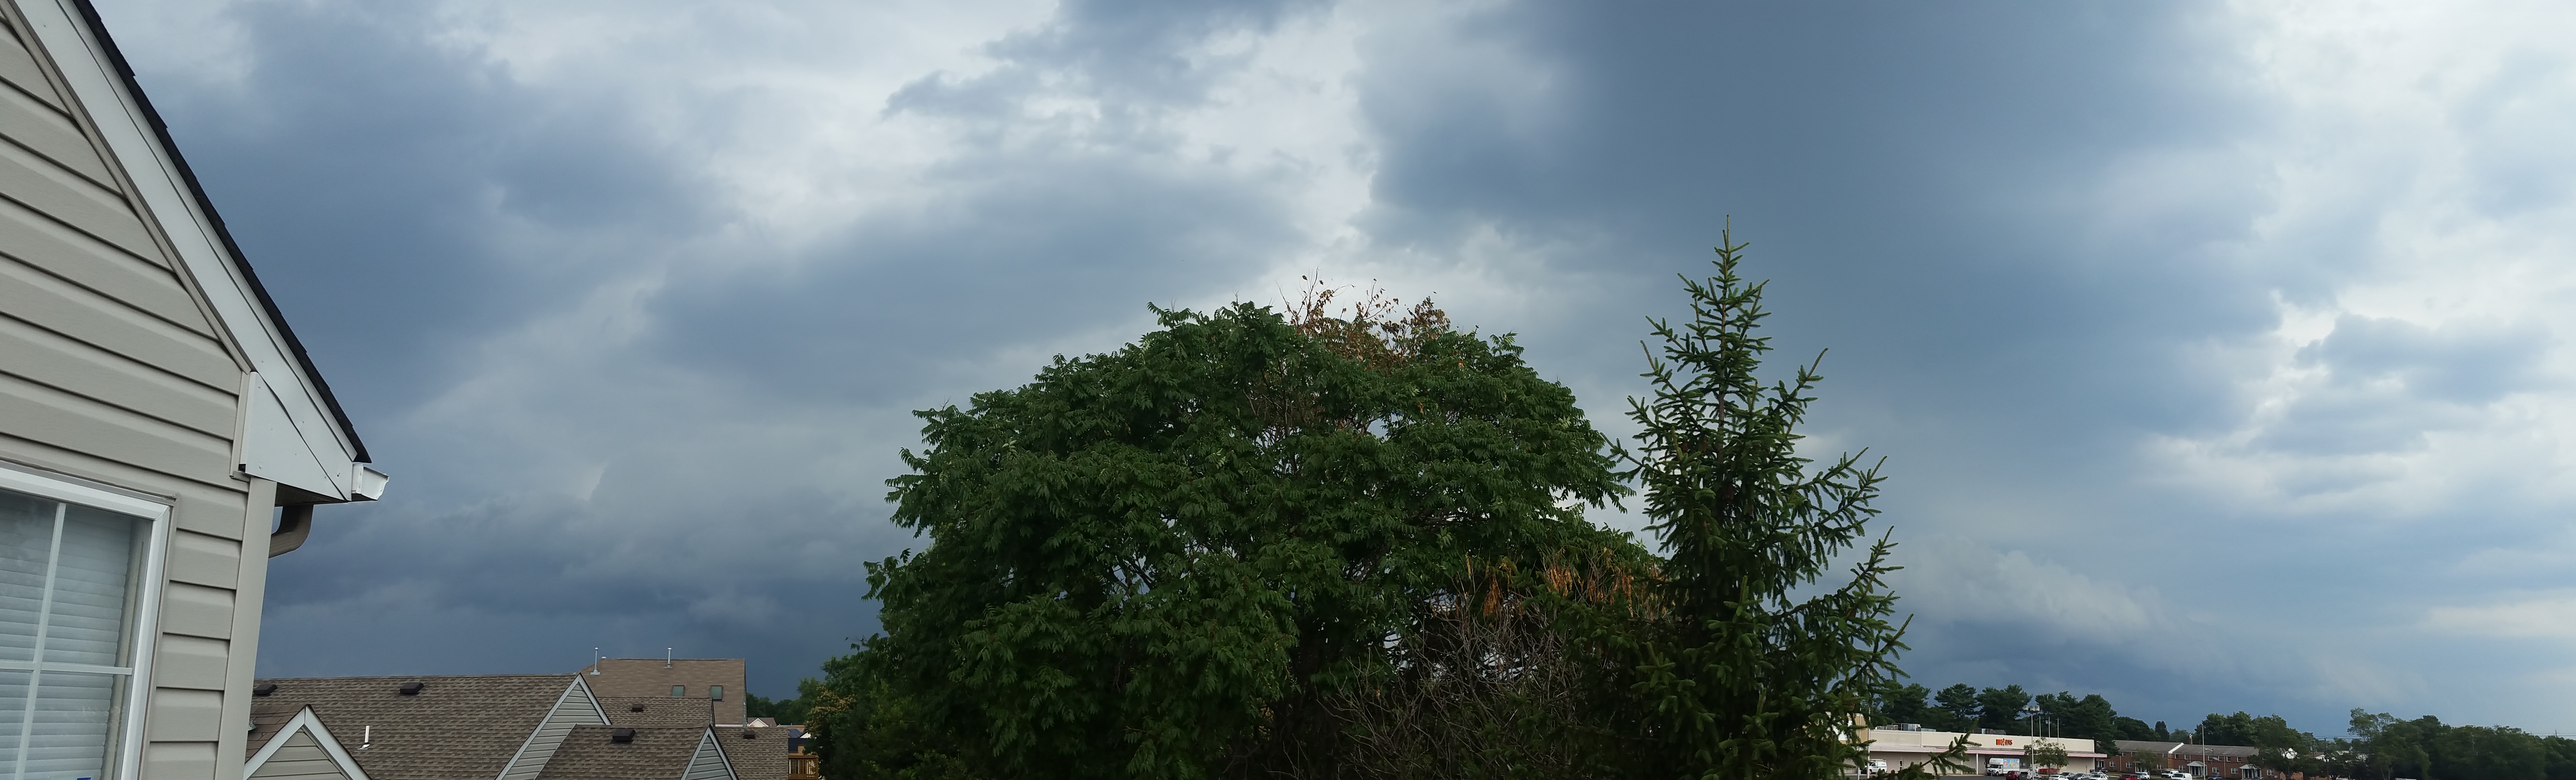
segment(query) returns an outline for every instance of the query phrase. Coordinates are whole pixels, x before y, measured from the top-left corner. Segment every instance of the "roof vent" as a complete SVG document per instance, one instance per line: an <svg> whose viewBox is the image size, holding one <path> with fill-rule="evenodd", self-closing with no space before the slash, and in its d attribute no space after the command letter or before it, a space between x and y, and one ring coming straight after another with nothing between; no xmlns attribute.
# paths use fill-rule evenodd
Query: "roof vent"
<svg viewBox="0 0 2576 780"><path fill-rule="evenodd" d="M424 683L414 681L402 684L399 689L400 695L410 696L417 695L425 688Z"/></svg>
<svg viewBox="0 0 2576 780"><path fill-rule="evenodd" d="M280 687L275 683L262 683L254 686L253 691L254 696L268 696L274 693Z"/></svg>
<svg viewBox="0 0 2576 780"><path fill-rule="evenodd" d="M635 730L631 728L617 728L612 731L610 740L614 743L629 743L633 742L635 735Z"/></svg>
<svg viewBox="0 0 2576 780"><path fill-rule="evenodd" d="M741 733L742 739L756 739L758 736L758 732L756 729L746 728Z"/></svg>
<svg viewBox="0 0 2576 780"><path fill-rule="evenodd" d="M630 704L628 711L633 712L642 712L646 711L646 705L641 702Z"/></svg>

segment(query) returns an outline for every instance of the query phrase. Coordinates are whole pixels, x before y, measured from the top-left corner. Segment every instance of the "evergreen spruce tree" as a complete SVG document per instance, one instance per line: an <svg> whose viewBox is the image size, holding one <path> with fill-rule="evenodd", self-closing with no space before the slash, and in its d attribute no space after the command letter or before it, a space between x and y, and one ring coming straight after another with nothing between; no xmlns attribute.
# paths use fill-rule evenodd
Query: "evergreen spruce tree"
<svg viewBox="0 0 2576 780"><path fill-rule="evenodd" d="M1761 780L1830 780L1843 777L1869 758L1860 734L1870 695L1900 674L1894 665L1904 625L1892 621L1896 599L1884 582L1893 545L1882 534L1836 588L1802 598L1842 554L1865 540L1882 476L1857 453L1846 454L1820 469L1797 452L1798 428L1813 401L1817 362L1796 368L1793 381L1766 384L1756 373L1771 345L1755 332L1764 316L1761 283L1746 283L1738 274L1745 246L1734 241L1724 232L1713 279L1682 279L1693 301L1690 322L1652 321L1662 354L1648 356L1652 398L1631 400L1631 417L1641 430L1624 475L1643 491L1645 512L1665 558L1643 624L1629 643L1638 726L1651 742L1633 776ZM1945 756L1955 763L1965 747L1955 744Z"/></svg>

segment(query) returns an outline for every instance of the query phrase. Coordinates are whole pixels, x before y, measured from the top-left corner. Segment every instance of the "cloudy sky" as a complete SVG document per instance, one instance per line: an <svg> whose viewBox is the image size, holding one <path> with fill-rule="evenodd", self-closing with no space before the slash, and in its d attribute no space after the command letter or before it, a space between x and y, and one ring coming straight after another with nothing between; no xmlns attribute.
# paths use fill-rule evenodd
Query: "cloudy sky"
<svg viewBox="0 0 2576 780"><path fill-rule="evenodd" d="M97 0L174 133L395 483L387 502L324 511L312 545L275 563L260 671L269 675L519 672L576 669L592 653L751 658L754 691L776 696L875 625L858 564L917 543L885 523L884 486L923 409L1025 381L1049 356L1109 350L1150 326L1147 307L1279 301L1305 274L1435 299L1486 333L1510 332L1610 430L1637 382L1642 317L1684 311L1673 274L1701 272L1728 216L1772 287L1775 342L1791 357L1830 348L1817 444L1885 454L1918 680L2105 693L2127 715L2179 723L2241 708L2333 733L2350 707L2576 732L2576 344L2576 63L2564 44L2576 7L2554 2L1930 3L1109 2L512 0Z"/></svg>

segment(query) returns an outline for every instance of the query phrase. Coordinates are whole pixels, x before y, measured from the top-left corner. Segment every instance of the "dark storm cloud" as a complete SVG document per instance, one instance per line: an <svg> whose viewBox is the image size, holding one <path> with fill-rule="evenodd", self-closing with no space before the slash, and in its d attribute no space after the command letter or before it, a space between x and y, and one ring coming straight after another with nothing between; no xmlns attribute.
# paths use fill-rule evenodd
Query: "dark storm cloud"
<svg viewBox="0 0 2576 780"><path fill-rule="evenodd" d="M1110 348L1150 324L1144 305L1273 298L1272 281L1320 262L1409 274L1490 332L1517 330L1537 367L1573 387L1606 430L1637 383L1642 317L1685 313L1673 273L1699 275L1729 215L1769 288L1780 364L1829 348L1815 441L1889 456L1886 516L1913 557L1899 584L1919 619L1907 665L1922 680L2101 692L2148 721L2269 706L2321 730L2357 696L2426 703L2425 683L2387 666L2437 652L2387 638L2444 597L2500 586L2545 590L2548 567L2359 580L2350 576L2512 548L2556 506L2523 490L2481 490L2442 512L2333 514L2296 504L2385 481L2384 466L2338 462L2407 452L2553 380L2553 331L2504 314L2473 328L2346 314L2316 341L2277 349L2309 381L2285 400L2253 393L2288 306L2329 310L2344 283L2373 267L2387 217L2366 207L2311 209L2285 222L2278 97L2254 86L2238 35L2213 4L1811 3L1376 5L1081 1L918 51L973 53L954 67L871 61L865 74L794 70L794 58L871 41L821 4L712 15L645 5L483 37L477 20L555 7L249 2L228 9L246 65L239 84L139 55L143 78L246 247L397 481L384 505L327 508L311 548L275 562L263 673L525 672L574 667L589 650L750 657L755 691L776 694L875 624L858 564L920 543L884 522L883 483L916 429L907 411L1022 382L1052 354ZM2485 139L2461 158L2474 205L2493 213L2535 213L2563 200L2559 60L2540 56L2481 76L2489 89L2437 123ZM1348 93L1354 139L1331 160L1243 154L1192 119L1300 66L1332 72L1296 94ZM2277 468L2274 504L2173 483L2141 448L2182 441L2226 468ZM1357 43L1288 62L1249 42L1339 26ZM1353 215L1328 212L1342 164L1355 167ZM2357 202L2404 175L2363 170L2343 192ZM2396 655L2308 651L2317 634ZM800 92L781 85L838 78L884 86ZM906 10L926 32L954 22L927 6ZM108 3L111 26L145 12Z"/></svg>
<svg viewBox="0 0 2576 780"><path fill-rule="evenodd" d="M813 556L837 554L853 570L860 551L783 533L847 516L849 507L811 493L695 494L693 502L612 482L594 504L541 495L476 496L457 472L513 465L488 446L439 447L403 431L393 420L448 387L479 342L549 315L623 263L666 255L666 245L710 227L710 205L682 166L640 135L625 106L579 91L531 89L473 51L428 40L434 8L410 4L254 3L229 9L252 55L245 84L192 89L181 73L143 74L211 193L381 457L414 491L384 505L327 509L309 554L280 559L273 570L264 674L534 671L575 668L593 645L639 655L676 643L703 654L757 655L765 663L762 691L778 692L814 659L847 646L837 633L808 631L813 624L864 626L871 611L846 599L805 599L799 594L849 589L849 577L816 579ZM650 529L675 523L747 525L728 545L635 549L672 538Z"/></svg>
<svg viewBox="0 0 2576 780"><path fill-rule="evenodd" d="M683 653L752 657L757 690L778 694L874 624L859 565L913 543L883 522L882 481L910 427L906 404L958 400L994 381L968 364L1041 338L1147 317L1143 303L1201 295L1292 243L1274 201L1236 176L1170 164L1157 117L1204 98L1205 82L1241 62L1183 56L1208 37L1272 27L1294 4L1146 9L1072 5L1045 26L989 44L1004 67L971 80L935 74L900 92L885 109L943 121L970 150L934 165L912 207L856 218L804 248L708 241L724 219L684 151L656 144L631 107L604 95L532 85L475 49L429 38L431 8L254 3L234 10L253 64L237 89L163 89L180 136L369 433L412 492L381 505L332 510L308 550L275 566L264 674L333 674L568 669L592 646L634 655L677 644ZM595 465L579 496L490 481L489 472L546 468L547 455L386 417L439 402L508 339L599 295L601 282L659 265L668 278L645 289L643 340L605 365L544 367L522 414ZM707 428L847 424L835 404L896 421L747 442ZM1032 128L1031 101L1064 97L1098 101L1104 121ZM849 456L814 438L871 443L859 470L799 466L800 459Z"/></svg>
<svg viewBox="0 0 2576 780"><path fill-rule="evenodd" d="M827 394L869 404L904 402L953 369L1026 342L1037 323L1139 322L1147 300L1171 300L1232 278L1240 261L1261 259L1286 239L1271 212L1276 206L1228 181L1142 172L1128 161L1076 156L1013 155L942 174L959 191L914 217L865 222L782 269L685 279L656 302L656 320L673 359L758 378L745 393Z"/></svg>
<svg viewBox="0 0 2576 780"><path fill-rule="evenodd" d="M2104 416L2161 426L2189 421L2217 389L2185 380L2157 348L2178 333L2238 334L2272 324L2268 302L2192 249L2241 234L2250 216L2221 201L2172 219L2147 241L2084 222L2097 177L2137 150L2210 144L2247 121L2237 97L2171 73L2172 63L2204 61L2213 45L2184 29L2192 7L2087 5L1724 6L1515 7L1475 27L1550 65L1551 78L1530 122L1497 121L1500 108L1456 83L1475 74L1412 79L1406 70L1438 72L1438 63L1410 61L1404 42L1387 40L1376 61L1367 104L1385 138L1377 186L1382 240L1440 240L1423 231L1469 219L1597 241L1562 262L1625 279L1638 296L1669 288L1670 272L1696 273L1726 214L1756 243L1757 273L1772 279L1782 346L1794 354L1832 346L1836 396L1865 391L1913 411L1962 405L2019 410L1984 422L2044 430ZM1990 381L2038 373L2050 382Z"/></svg>
<svg viewBox="0 0 2576 780"><path fill-rule="evenodd" d="M2123 180L2139 158L2223 149L2264 118L2257 102L2206 72L2231 67L2224 41L2197 24L2201 5L1965 4L1514 5L1461 27L1462 44L1506 48L1544 75L1508 81L1443 61L1450 51L1391 36L1373 42L1365 105L1381 138L1373 227L1379 241L1449 244L1476 224L1581 248L1553 255L1569 271L1606 277L1646 313L1680 312L1670 273L1701 274L1724 215L1753 243L1751 274L1769 279L1778 359L1802 361L1829 347L1819 423L1890 459L1889 518L1906 541L1973 540L1973 547L1928 545L1910 554L1951 558L2026 548L2089 572L2108 550L2164 550L2181 537L2236 531L2224 520L2164 519L2166 500L2130 485L2137 435L2222 429L2243 412L2226 378L2190 368L2191 346L2264 334L2279 321L2263 282L2213 249L2244 238L2266 207L2262 165L2217 154L2196 181ZM2207 646L2208 628L2170 615L2107 625L2067 617L2113 607L2085 602L2058 612L1996 599L1941 598L1992 580L2039 592L2063 589L2070 571L1990 573L1949 560L1921 560L1902 582L1921 618L1908 666L1931 683L2027 684L2133 692L2127 706L2181 720L2258 680L2293 669L2247 669ZM1527 335L1534 356L1588 387L1628 393L1635 352L1593 348L1639 336L1633 309L1577 330ZM2202 586L2118 569L2095 573L2107 599L2141 586L2198 596ZM2100 217L2109 199L2147 200L2115 222ZM1593 390L1586 406L1606 413L1617 396Z"/></svg>
<svg viewBox="0 0 2576 780"><path fill-rule="evenodd" d="M144 73L142 77L267 285L303 319L330 324L298 329L303 342L331 358L333 386L374 402L361 409L384 410L416 404L447 369L447 352L524 321L569 291L589 284L602 267L706 225L707 206L676 168L636 135L621 108L585 94L530 90L472 52L426 40L434 8L414 3L250 3L228 9L252 53L247 81L234 89L190 89L184 73ZM542 231L594 229L605 245L515 246L504 235L523 225ZM387 453L398 468L404 453Z"/></svg>
<svg viewBox="0 0 2576 780"><path fill-rule="evenodd" d="M1221 2L1192 2L1188 0L1144 0L1140 2L1072 1L1058 8L1053 22L1039 29L994 42L990 49L1020 69L1077 76L1094 90L1086 90L1114 104L1194 102L1205 97L1212 69L1200 49L1214 37L1269 32L1286 16L1327 6L1315 0L1225 0ZM901 109L934 101L944 80L926 81L898 94L891 107Z"/></svg>
<svg viewBox="0 0 2576 780"><path fill-rule="evenodd" d="M2184 417L2211 389L2168 380L2157 338L2178 327L2223 333L2268 325L2265 305L2170 249L2222 239L2242 225L2192 215L2166 220L2158 240L2121 251L2077 218L2089 182L2128 149L2195 143L2237 121L2228 97L2175 82L2153 64L2196 54L2170 9L1847 8L1502 8L1455 31L1468 45L1499 46L1545 71L1543 84L1500 83L1396 38L1365 41L1362 104L1378 144L1371 233L1380 245L1452 246L1470 224L1582 248L1552 260L1643 300L1669 298L1671 271L1695 272L1723 214L1760 241L1758 272L1776 279L1777 332L1790 353L1834 346L1834 408L1915 421L1913 434L2002 460L2082 462L2121 431ZM1295 8L1072 5L1043 26L989 44L1000 65L976 76L931 75L896 93L884 110L936 119L972 150L934 165L921 203L854 223L792 256L678 266L649 301L648 355L733 397L890 407L945 389L952 402L977 388L973 362L1054 332L1139 319L1141 302L1185 298L1240 278L1293 244L1280 205L1241 178L1176 164L1163 115L1204 101L1212 76L1242 63L1192 50L1224 34L1262 32ZM319 348L329 356L382 340L381 360L489 335L561 307L624 257L707 229L709 208L666 151L638 138L613 101L527 86L468 51L417 39L417 11L255 4L239 20L250 33L258 122L214 115L217 194L253 218L243 231L285 244L253 250L314 264L349 256L383 270L383 295L288 288L301 319L370 323ZM843 565L763 565L760 550L722 546L687 557L656 546L697 544L693 523L812 532L884 510L753 476L699 496L664 486L688 478L687 454L611 458L587 501L518 494L384 511L280 572L281 615L371 613L368 599L397 599L453 623L510 615L521 654L630 630L714 596L783 603L789 593L855 590L852 546L894 544L883 530L821 532ZM1599 346L1634 340L1633 306L1622 316L1529 337L1536 358L1588 385L1622 389L1634 358ZM1951 479L1902 428L1883 448L1912 482ZM363 408L404 408L399 386L355 390ZM678 630L708 638L743 633L722 621L690 619ZM630 418L607 415L581 426L607 446ZM422 464L411 483L436 495L450 464ZM1041 107L1068 96L1097 111L1070 121ZM426 361L334 371L408 378ZM319 232L303 228L314 212L350 215ZM418 455L492 457L452 443ZM226 192L224 181L305 185ZM2057 381L2011 384L1982 379L2035 373ZM505 241L513 228L566 241ZM650 428L621 436L652 450Z"/></svg>

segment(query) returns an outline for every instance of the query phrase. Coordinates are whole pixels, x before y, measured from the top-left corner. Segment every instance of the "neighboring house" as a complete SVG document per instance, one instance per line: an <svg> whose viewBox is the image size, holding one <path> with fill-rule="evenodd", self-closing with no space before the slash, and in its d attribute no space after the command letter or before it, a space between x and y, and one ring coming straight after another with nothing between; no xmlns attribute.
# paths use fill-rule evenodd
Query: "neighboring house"
<svg viewBox="0 0 2576 780"><path fill-rule="evenodd" d="M244 777L257 780L786 780L789 770L790 730L713 723L709 700L597 696L581 674L491 676L264 679L259 682Z"/></svg>
<svg viewBox="0 0 2576 780"><path fill-rule="evenodd" d="M0 0L0 698L0 778L230 780L243 769L267 558L300 545L315 504L375 499L385 484L331 393L240 253L86 0Z"/></svg>
<svg viewBox="0 0 2576 780"><path fill-rule="evenodd" d="M709 703L715 724L746 724L745 659L600 659L584 671L585 682L601 697L698 699Z"/></svg>

